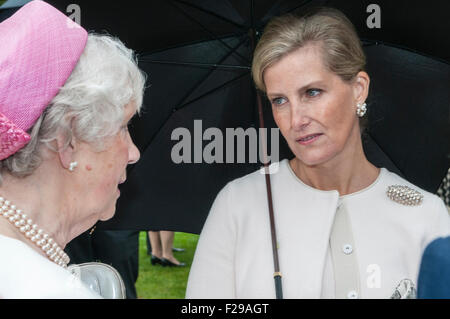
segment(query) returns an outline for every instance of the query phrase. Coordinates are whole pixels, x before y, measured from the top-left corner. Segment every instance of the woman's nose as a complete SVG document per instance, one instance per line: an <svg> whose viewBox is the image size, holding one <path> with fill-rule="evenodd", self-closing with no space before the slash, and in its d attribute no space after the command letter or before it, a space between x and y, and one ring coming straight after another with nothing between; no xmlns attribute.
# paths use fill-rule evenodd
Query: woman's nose
<svg viewBox="0 0 450 319"><path fill-rule="evenodd" d="M129 159L128 164L133 164L137 162L140 158L140 152L130 137L129 154Z"/></svg>
<svg viewBox="0 0 450 319"><path fill-rule="evenodd" d="M297 130L295 131L300 130L306 126L310 121L310 120L307 114L306 109L305 107L297 103L295 104L291 104L291 125L292 129Z"/></svg>

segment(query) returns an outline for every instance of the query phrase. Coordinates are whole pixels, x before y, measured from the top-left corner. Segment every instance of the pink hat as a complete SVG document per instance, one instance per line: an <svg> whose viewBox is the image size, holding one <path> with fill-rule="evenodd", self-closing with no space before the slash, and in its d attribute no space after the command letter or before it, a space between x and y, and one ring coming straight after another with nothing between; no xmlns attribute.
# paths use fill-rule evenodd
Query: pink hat
<svg viewBox="0 0 450 319"><path fill-rule="evenodd" d="M68 78L76 65L85 47L87 39L87 32L81 27L55 8L45 2L35 0L25 5L8 19L0 24L0 41L1 45L0 56L0 160L5 159L19 150L27 144L31 137L25 132L32 127L49 103L57 94Z"/></svg>

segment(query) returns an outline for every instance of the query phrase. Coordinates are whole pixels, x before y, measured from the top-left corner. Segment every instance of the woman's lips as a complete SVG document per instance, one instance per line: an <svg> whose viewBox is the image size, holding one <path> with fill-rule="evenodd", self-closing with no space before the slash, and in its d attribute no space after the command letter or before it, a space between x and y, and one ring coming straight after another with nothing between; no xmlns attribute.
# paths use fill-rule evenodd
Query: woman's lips
<svg viewBox="0 0 450 319"><path fill-rule="evenodd" d="M315 142L322 134L320 133L318 134L311 134L299 139L296 141L302 145L308 145Z"/></svg>
<svg viewBox="0 0 450 319"><path fill-rule="evenodd" d="M120 191L119 186L125 182L126 180L126 178L122 178L119 182L117 186L117 193L120 197Z"/></svg>

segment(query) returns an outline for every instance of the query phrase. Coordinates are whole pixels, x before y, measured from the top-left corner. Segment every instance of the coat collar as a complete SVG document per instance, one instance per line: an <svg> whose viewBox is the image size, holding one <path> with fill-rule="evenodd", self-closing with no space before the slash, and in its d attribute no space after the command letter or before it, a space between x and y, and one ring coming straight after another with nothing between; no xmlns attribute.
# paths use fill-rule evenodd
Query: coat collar
<svg viewBox="0 0 450 319"><path fill-rule="evenodd" d="M302 298L320 298L322 287L323 273L329 245L329 240L337 209L341 202L368 191L376 185L384 172L382 170L376 181L366 188L354 193L340 197L337 190L324 191L313 188L305 184L295 175L290 166L288 160L283 160L280 164L280 169L273 179L273 200L279 247L280 266L283 277L283 285L286 292L286 298L290 295Z"/></svg>

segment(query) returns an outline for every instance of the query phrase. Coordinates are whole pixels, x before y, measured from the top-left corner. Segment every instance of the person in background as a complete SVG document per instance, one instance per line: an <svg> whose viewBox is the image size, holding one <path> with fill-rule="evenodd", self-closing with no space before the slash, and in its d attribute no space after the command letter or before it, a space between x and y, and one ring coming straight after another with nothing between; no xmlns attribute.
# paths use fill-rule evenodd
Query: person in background
<svg viewBox="0 0 450 319"><path fill-rule="evenodd" d="M419 274L418 285L418 298L425 299L450 299L450 237L439 238L431 242L426 248L422 260Z"/></svg>
<svg viewBox="0 0 450 319"><path fill-rule="evenodd" d="M418 298L425 299L450 299L450 237L443 237L434 240L427 246L422 257L421 265L419 274L418 285ZM450 168L437 193L445 201L447 208L450 214Z"/></svg>
<svg viewBox="0 0 450 319"><path fill-rule="evenodd" d="M163 266L176 267L184 267L186 264L178 261L173 254L174 250L176 252L185 251L182 249L173 247L174 238L175 234L173 231L147 231L147 253L151 256L150 260L152 265L156 265L159 264Z"/></svg>
<svg viewBox="0 0 450 319"><path fill-rule="evenodd" d="M438 190L437 191L437 195L442 198L450 214L450 168L449 168L446 175L443 180Z"/></svg>

